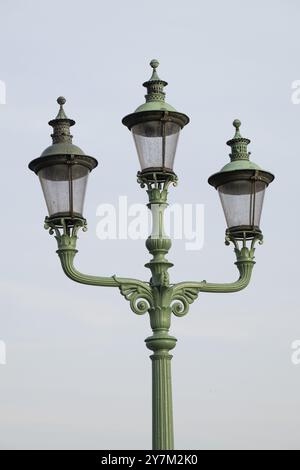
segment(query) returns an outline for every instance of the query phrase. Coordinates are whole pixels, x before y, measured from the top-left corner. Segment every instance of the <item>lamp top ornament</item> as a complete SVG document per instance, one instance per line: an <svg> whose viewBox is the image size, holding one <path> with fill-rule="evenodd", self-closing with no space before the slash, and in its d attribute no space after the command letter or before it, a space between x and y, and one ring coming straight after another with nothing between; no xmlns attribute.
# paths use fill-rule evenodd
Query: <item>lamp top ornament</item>
<svg viewBox="0 0 300 470"><path fill-rule="evenodd" d="M247 179L247 175L254 174L256 178L263 181L268 185L274 180L274 175L269 172L264 170L257 164L250 160L250 156L251 152L249 152L247 147L250 142L250 139L242 137L240 130L241 122L238 118L232 122L235 129L235 134L233 138L227 141L227 145L231 147L230 159L231 161L227 164L217 173L211 176L207 182L216 188L225 182L232 179L233 180L240 175Z"/></svg>
<svg viewBox="0 0 300 470"><path fill-rule="evenodd" d="M135 112L150 111L158 110L159 111L172 111L176 112L175 108L165 102L165 98L166 94L163 88L169 84L165 81L160 79L157 73L157 69L159 65L159 62L156 58L150 61L150 65L153 69L151 78L147 81L142 84L147 90L147 94L145 95L146 103L143 104L136 109Z"/></svg>
<svg viewBox="0 0 300 470"><path fill-rule="evenodd" d="M236 169L255 169L260 170L261 168L255 163L250 161L250 154L251 154L248 150L247 146L250 144L251 140L247 138L241 137L240 130L241 122L238 118L233 121L233 125L235 129L235 134L233 138L227 141L227 145L231 147L231 153L229 154L231 162L224 167L221 171L228 171Z"/></svg>
<svg viewBox="0 0 300 470"><path fill-rule="evenodd" d="M57 154L63 154L85 155L85 153L78 147L73 144L72 141L73 136L70 133L70 127L75 125L75 121L68 118L63 107L67 100L62 96L57 98L57 102L60 107L57 115L54 119L50 120L48 124L53 127L53 133L51 134L52 140L52 145L45 149L41 156L41 157L46 156Z"/></svg>
<svg viewBox="0 0 300 470"><path fill-rule="evenodd" d="M52 140L52 145L48 146L42 153L40 157L35 159L29 164L29 168L36 173L43 167L52 164L58 163L70 158L78 157L77 161L86 165L91 170L95 168L98 163L96 159L86 155L81 148L73 144L72 139L73 137L70 132L70 127L75 125L75 121L68 118L63 107L67 100L62 96L57 98L57 102L59 105L59 110L57 116L48 123L53 129L53 133L51 134Z"/></svg>
<svg viewBox="0 0 300 470"><path fill-rule="evenodd" d="M168 115L168 120L178 123L182 129L189 122L189 118L184 114L179 112L172 106L165 101L166 94L163 88L169 84L158 76L157 70L159 63L158 59L153 59L150 63L152 70L152 74L150 79L142 84L147 89L147 93L145 96L146 102L141 105L131 114L123 118L122 123L131 130L132 126L142 121L153 120L159 119L159 116L163 116Z"/></svg>

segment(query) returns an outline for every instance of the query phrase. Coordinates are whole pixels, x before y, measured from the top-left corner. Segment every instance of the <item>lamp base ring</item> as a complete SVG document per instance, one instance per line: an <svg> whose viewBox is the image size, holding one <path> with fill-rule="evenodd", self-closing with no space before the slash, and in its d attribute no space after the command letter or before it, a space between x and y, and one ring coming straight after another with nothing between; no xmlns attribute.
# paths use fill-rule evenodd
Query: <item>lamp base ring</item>
<svg viewBox="0 0 300 470"><path fill-rule="evenodd" d="M259 239L263 237L262 232L258 226L244 225L246 226L241 226L231 227L226 230L226 235L233 238L237 240L252 240L255 238Z"/></svg>

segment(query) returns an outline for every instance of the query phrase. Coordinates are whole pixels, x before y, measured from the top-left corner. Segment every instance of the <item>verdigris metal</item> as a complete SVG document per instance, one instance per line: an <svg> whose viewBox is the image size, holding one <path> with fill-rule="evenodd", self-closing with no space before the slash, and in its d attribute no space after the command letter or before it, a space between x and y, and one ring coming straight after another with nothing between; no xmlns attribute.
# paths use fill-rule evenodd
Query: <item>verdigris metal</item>
<svg viewBox="0 0 300 470"><path fill-rule="evenodd" d="M251 233L251 239L245 234L237 238L227 229L225 244L233 244L238 274L237 280L230 283L212 283L205 281L185 281L174 284L170 281L169 270L173 265L167 257L172 244L164 229L164 212L168 205L168 194L170 186L177 186L177 175L171 171L158 171L151 169L137 173L137 179L141 187L146 189L149 199L148 207L152 214L152 232L146 241L146 246L151 258L146 266L151 272L150 281L145 281L112 275L108 277L91 275L82 273L74 266L74 259L78 252L77 247L78 232L87 230L86 220L82 217L46 217L45 228L55 235L58 247L57 252L64 272L72 281L93 286L117 288L121 294L129 303L131 310L138 315L148 314L152 333L145 341L147 348L152 351L152 444L154 450L170 450L174 448L174 441L171 372L171 351L175 348L177 339L170 332L172 314L181 318L189 312L189 308L201 293L231 293L240 291L248 286L255 263L254 257L256 243L262 243L263 238L260 231ZM59 163L72 158L86 164L90 170L97 166L97 161L91 157L87 157L81 149L73 145L69 129L75 122L67 118L63 109L65 98L59 97L60 110L56 118L49 123L53 128L53 144L44 151L41 157L31 162L30 168L37 173L44 165ZM155 120L172 120L182 127L188 123L189 119L185 114L179 113L170 105L165 102L164 87L168 84L157 76L158 61L154 60L150 64L153 70L150 80L143 84L147 89L146 102L137 108L135 112L125 117L122 122L130 129L137 123ZM236 129L235 136L227 143L232 147L231 160L221 171L210 178L209 183L216 187L228 181L235 180L237 176L241 179L261 178L268 184L274 179L273 175L265 171L249 160L247 146L250 141L242 137L239 131L240 121L235 120L234 125Z"/></svg>
<svg viewBox="0 0 300 470"><path fill-rule="evenodd" d="M227 238L226 243L233 242L239 276L235 282L222 284L215 283L188 281L175 284L170 283L169 270L173 265L166 257L171 247L171 240L164 234L164 222L163 213L167 206L168 194L168 187L176 182L173 176L163 184L143 180L139 174L138 180L142 186L146 186L149 199L148 206L152 213L154 230L145 243L152 258L146 265L151 270L151 278L149 282L116 276L104 277L93 276L81 273L74 266L74 259L77 253L77 235L79 229L86 230L86 222L80 219L72 221L74 226L70 226L69 221L62 219L55 222L46 219L45 228L49 229L51 234L55 234L58 245L57 251L65 274L74 281L88 285L118 288L121 294L130 304L131 310L138 315L148 313L153 334L146 339L146 345L153 353L151 357L152 365L153 395L152 399L153 417L153 449L174 449L174 443L171 375L171 362L172 356L169 352L176 346L176 338L169 334L172 313L180 318L188 313L190 305L195 301L201 292L214 293L230 293L242 290L249 284L254 263L255 242L263 240L254 238L248 248L245 241L240 244L235 239Z"/></svg>

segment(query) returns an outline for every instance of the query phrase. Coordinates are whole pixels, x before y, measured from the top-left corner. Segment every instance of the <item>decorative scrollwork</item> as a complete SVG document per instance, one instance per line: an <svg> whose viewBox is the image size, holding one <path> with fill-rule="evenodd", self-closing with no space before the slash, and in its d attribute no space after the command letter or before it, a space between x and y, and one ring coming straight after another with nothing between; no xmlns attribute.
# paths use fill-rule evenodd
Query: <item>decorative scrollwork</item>
<svg viewBox="0 0 300 470"><path fill-rule="evenodd" d="M228 247L231 243L234 245L235 251L237 257L237 261L244 261L247 259L254 260L255 247L256 243L263 244L263 237L262 233L255 233L252 239L247 240L246 233L243 239L237 238L233 235L227 230L225 238L225 243ZM248 241L248 246L246 245Z"/></svg>
<svg viewBox="0 0 300 470"><path fill-rule="evenodd" d="M189 311L189 307L197 298L201 289L189 287L191 288L184 288L176 290L176 287L172 297L171 308L172 312L175 316L180 317L185 316Z"/></svg>
<svg viewBox="0 0 300 470"><path fill-rule="evenodd" d="M155 189L159 189L162 191L167 191L171 183L174 187L178 185L178 178L175 173L161 170L162 171L156 170L158 171L138 172L137 175L137 181L139 185L143 188L147 187L148 190Z"/></svg>
<svg viewBox="0 0 300 470"><path fill-rule="evenodd" d="M70 218L72 217L55 218L45 217L44 228L49 231L49 234L52 235L55 233L56 237L68 236L69 237L77 237L77 234L80 228L85 232L87 231L87 222L85 219L78 217Z"/></svg>
<svg viewBox="0 0 300 470"><path fill-rule="evenodd" d="M122 282L122 280L117 278L113 276L114 280L119 283L119 287L121 295L125 297L130 303L130 306L133 312L138 315L142 315L146 313L151 308L153 308L153 298L150 286L146 283L136 284L132 282Z"/></svg>

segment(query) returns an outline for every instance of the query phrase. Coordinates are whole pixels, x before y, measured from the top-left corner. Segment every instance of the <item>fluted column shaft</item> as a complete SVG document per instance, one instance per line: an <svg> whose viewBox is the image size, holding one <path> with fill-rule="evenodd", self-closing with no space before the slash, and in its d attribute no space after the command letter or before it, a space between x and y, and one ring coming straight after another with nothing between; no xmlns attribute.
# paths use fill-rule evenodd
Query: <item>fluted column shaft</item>
<svg viewBox="0 0 300 470"><path fill-rule="evenodd" d="M152 445L154 450L169 450L174 448L173 414L172 399L171 366L172 355L171 356L168 352L164 353L153 354L151 357L152 363Z"/></svg>

